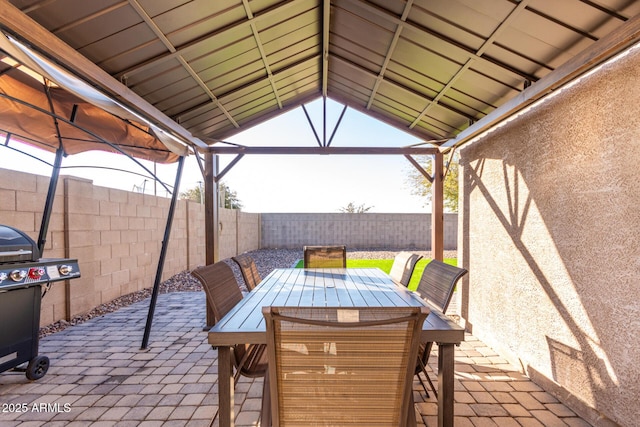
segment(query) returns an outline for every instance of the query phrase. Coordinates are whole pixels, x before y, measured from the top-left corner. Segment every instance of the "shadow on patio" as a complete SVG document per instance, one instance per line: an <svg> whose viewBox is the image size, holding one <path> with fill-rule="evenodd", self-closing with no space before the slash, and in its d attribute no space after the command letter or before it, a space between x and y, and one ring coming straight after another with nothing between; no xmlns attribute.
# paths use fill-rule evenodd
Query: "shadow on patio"
<svg viewBox="0 0 640 427"><path fill-rule="evenodd" d="M140 426L208 426L217 411L217 353L207 342L207 335L202 330L205 314L205 300L203 292L176 292L160 295L148 351L139 350L147 314L149 299L43 338L40 343L40 353L51 358L51 367L47 375L37 382L29 382L21 372L0 373L0 425L5 426ZM473 336L467 335L466 340L456 351L456 426L585 426L589 425L549 394L542 390ZM262 384L242 377L236 389L236 401L239 411L236 421L237 426L258 426ZM419 425L437 425L436 404L434 397L426 398L418 380L413 381ZM432 366L438 358L431 356Z"/></svg>

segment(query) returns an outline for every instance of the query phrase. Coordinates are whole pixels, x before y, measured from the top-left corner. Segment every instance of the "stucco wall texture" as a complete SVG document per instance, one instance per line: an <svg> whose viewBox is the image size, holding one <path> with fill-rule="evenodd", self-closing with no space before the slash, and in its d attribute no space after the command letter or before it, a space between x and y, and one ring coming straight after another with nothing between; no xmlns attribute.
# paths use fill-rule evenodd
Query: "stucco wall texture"
<svg viewBox="0 0 640 427"><path fill-rule="evenodd" d="M538 383L570 404L595 425L637 426L640 414L640 225L638 184L640 177L640 48L635 48L623 57L540 103L525 113L462 149L461 156L459 258L469 272L462 285L461 313L474 335L520 365Z"/></svg>

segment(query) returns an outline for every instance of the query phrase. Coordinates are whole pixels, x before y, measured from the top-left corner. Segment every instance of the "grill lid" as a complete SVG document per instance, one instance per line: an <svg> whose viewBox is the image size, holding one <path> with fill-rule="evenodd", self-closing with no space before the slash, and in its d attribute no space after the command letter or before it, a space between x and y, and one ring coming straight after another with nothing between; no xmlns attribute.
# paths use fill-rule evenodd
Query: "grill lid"
<svg viewBox="0 0 640 427"><path fill-rule="evenodd" d="M27 235L23 232L12 227L0 224L0 263L35 261L41 257L36 243Z"/></svg>

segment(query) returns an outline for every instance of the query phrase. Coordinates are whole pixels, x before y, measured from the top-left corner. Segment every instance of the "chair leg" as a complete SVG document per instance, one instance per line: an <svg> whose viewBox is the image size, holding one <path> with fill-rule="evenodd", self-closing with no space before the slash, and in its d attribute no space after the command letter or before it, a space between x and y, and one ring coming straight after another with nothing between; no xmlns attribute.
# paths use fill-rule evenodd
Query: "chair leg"
<svg viewBox="0 0 640 427"><path fill-rule="evenodd" d="M420 375L420 373L416 374L425 392L426 397L428 398L429 396L429 392L427 386L424 381Z"/></svg>
<svg viewBox="0 0 640 427"><path fill-rule="evenodd" d="M268 370L265 374L263 383L262 398L261 414L260 419L260 427L271 427L272 423L271 412L271 402L269 380L269 375Z"/></svg>
<svg viewBox="0 0 640 427"><path fill-rule="evenodd" d="M422 372L423 372L426 379L429 384L429 386L433 392L436 400L438 396L436 387L435 386L428 375L426 366L420 358L419 360L420 364ZM426 386L418 372L418 377L425 391L427 397L429 397L429 394Z"/></svg>
<svg viewBox="0 0 640 427"><path fill-rule="evenodd" d="M413 396L413 391L411 391L409 402L409 408L407 415L406 426L409 427L417 427L415 409L415 402Z"/></svg>
<svg viewBox="0 0 640 427"><path fill-rule="evenodd" d="M246 351L242 359L238 363L235 357L235 353L233 353L234 361L234 366L236 366L234 377L234 384L236 384L241 376L245 365L251 365L255 360L259 360L266 351L266 346L262 345L260 346L256 345L251 347Z"/></svg>
<svg viewBox="0 0 640 427"><path fill-rule="evenodd" d="M431 389L432 389L433 392L436 399L438 398L438 394L436 388L428 375L425 370L425 377L426 377Z"/></svg>

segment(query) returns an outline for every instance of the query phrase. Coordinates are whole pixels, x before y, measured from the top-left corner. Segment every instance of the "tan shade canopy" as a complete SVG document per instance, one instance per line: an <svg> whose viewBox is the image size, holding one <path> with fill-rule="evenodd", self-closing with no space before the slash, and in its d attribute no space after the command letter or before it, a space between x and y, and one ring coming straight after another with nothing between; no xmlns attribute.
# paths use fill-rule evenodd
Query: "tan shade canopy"
<svg viewBox="0 0 640 427"><path fill-rule="evenodd" d="M1 33L0 46L7 55L2 62L0 80L1 106L0 129L8 134L14 135L25 142L53 152L62 145L65 154L75 154L86 151L99 150L127 154L134 157L164 163L174 162L182 155L187 155L186 146L170 138L160 130L139 120L136 114L12 38Z"/></svg>
<svg viewBox="0 0 640 427"><path fill-rule="evenodd" d="M61 142L65 154L75 154L92 150L120 152L104 142L115 144L125 153L134 157L163 163L174 162L179 156L166 148L156 137L149 133L149 127L122 120L58 87L49 87L52 108L56 115L68 121L57 120L57 129L53 116L50 115L51 109L44 84L14 68L5 71L0 78L0 129L6 133L10 133L24 142L55 153ZM73 124L70 123L74 106L78 106Z"/></svg>

